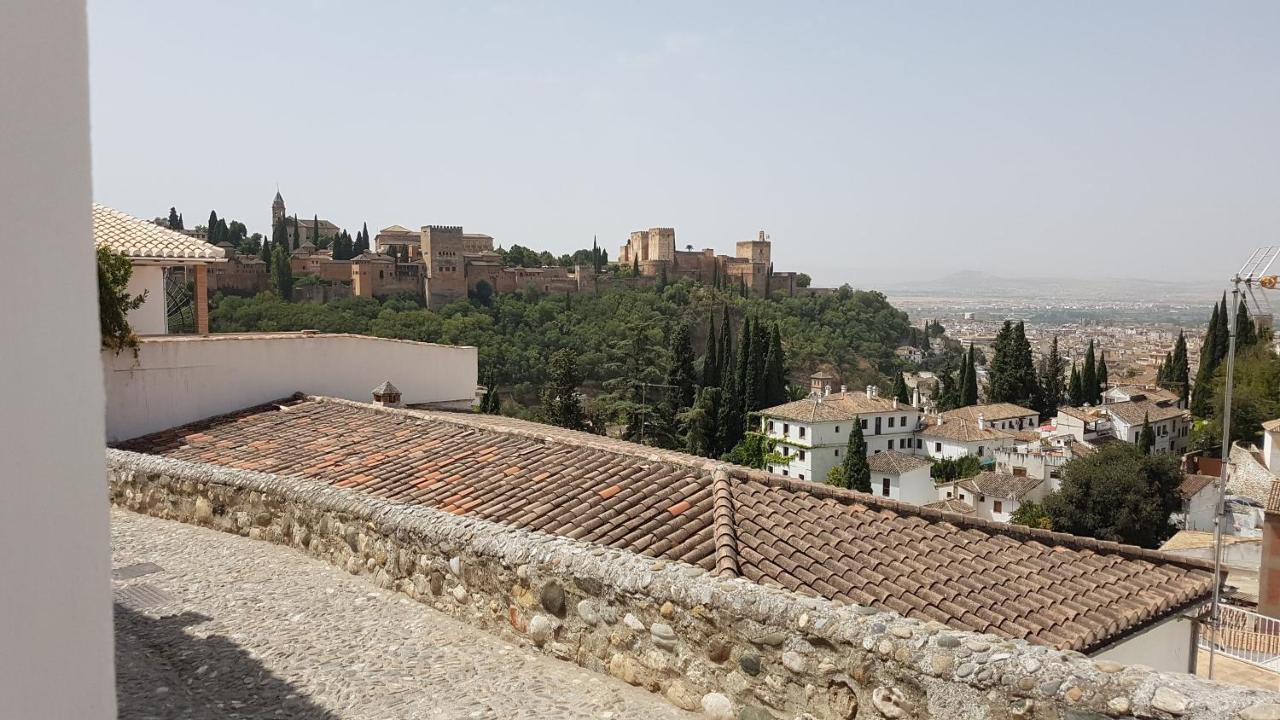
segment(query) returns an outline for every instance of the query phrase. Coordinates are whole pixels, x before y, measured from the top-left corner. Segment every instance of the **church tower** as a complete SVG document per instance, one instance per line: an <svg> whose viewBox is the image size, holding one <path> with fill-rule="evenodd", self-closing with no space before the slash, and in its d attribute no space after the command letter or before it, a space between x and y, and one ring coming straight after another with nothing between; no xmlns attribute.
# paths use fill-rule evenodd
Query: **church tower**
<svg viewBox="0 0 1280 720"><path fill-rule="evenodd" d="M278 189L272 204L272 228L284 219L286 210L284 201Z"/></svg>

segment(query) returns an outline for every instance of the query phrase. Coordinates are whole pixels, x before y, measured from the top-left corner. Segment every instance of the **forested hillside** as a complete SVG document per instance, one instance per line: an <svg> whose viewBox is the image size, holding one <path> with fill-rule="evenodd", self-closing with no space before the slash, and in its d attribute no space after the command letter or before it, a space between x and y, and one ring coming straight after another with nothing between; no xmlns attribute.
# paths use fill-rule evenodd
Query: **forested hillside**
<svg viewBox="0 0 1280 720"><path fill-rule="evenodd" d="M819 366L834 365L843 381L852 387L881 382L898 367L892 350L915 336L905 313L892 307L880 293L842 289L832 295L804 298L752 299L683 281L661 289L618 290L595 295L548 295L522 292L491 297L488 303L461 301L435 311L425 310L414 299L341 299L321 305L287 303L268 292L253 298L215 296L211 304L212 330L218 332L316 329L479 347L482 379L499 387L505 413L524 414L537 404L540 389L548 381L548 359L556 350L569 349L575 354L585 393L608 415L608 399L619 396L618 386L661 381L671 367L671 335L680 324L687 324L699 369L710 317L714 316L718 333L725 307L729 308L735 333L746 316L770 328L777 323L785 351L787 375L794 388L807 388L807 375Z"/></svg>

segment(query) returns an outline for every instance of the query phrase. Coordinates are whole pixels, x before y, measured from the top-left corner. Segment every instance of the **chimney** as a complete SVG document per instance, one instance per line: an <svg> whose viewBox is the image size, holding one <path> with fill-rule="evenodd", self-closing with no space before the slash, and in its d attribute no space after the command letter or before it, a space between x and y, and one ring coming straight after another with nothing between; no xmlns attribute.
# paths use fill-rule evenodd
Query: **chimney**
<svg viewBox="0 0 1280 720"><path fill-rule="evenodd" d="M824 384L823 391L823 396L829 396L830 392L830 384Z"/></svg>
<svg viewBox="0 0 1280 720"><path fill-rule="evenodd" d="M389 381L385 381L372 391L373 405L384 407L402 407L400 391Z"/></svg>
<svg viewBox="0 0 1280 720"><path fill-rule="evenodd" d="M984 416L982 413L979 413L977 417L978 430L986 430L986 424Z"/></svg>
<svg viewBox="0 0 1280 720"><path fill-rule="evenodd" d="M873 385L872 388L872 397L874 398L878 398L879 394L879 390L878 386Z"/></svg>
<svg viewBox="0 0 1280 720"><path fill-rule="evenodd" d="M841 394L843 394L847 393L847 386L843 384L840 386L840 390Z"/></svg>
<svg viewBox="0 0 1280 720"><path fill-rule="evenodd" d="M943 423L943 417L940 412L935 415L935 425L940 427Z"/></svg>
<svg viewBox="0 0 1280 720"><path fill-rule="evenodd" d="M892 406L894 410L898 410L899 402L896 396L895 395L892 402Z"/></svg>
<svg viewBox="0 0 1280 720"><path fill-rule="evenodd" d="M865 388L866 397L869 399L873 398L873 386L867 385Z"/></svg>
<svg viewBox="0 0 1280 720"><path fill-rule="evenodd" d="M921 406L921 397L920 392L918 384L917 387L913 389L912 400L911 405L917 408Z"/></svg>

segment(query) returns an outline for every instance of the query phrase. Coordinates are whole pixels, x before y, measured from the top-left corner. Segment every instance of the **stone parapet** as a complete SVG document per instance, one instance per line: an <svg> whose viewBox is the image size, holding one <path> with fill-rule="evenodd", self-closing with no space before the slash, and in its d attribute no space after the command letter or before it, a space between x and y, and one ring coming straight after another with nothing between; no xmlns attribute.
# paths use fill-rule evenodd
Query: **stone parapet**
<svg viewBox="0 0 1280 720"><path fill-rule="evenodd" d="M110 450L107 459L111 500L121 508L295 547L497 635L664 695L672 704L717 718L930 718L1098 720L1102 718L1280 720L1280 694L1214 683L1186 675L1164 674L1001 638L958 631L871 608L806 597L739 579L721 578L696 567L428 509L386 501L362 493L301 480Z"/></svg>

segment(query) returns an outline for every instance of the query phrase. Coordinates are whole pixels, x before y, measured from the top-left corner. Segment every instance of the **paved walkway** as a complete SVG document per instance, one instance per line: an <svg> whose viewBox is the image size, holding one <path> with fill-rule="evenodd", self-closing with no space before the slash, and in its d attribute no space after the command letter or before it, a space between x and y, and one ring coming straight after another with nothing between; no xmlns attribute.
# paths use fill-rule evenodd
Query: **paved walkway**
<svg viewBox="0 0 1280 720"><path fill-rule="evenodd" d="M657 696L603 675L504 642L402 596L375 588L364 580L285 547L113 509L112 524L119 715L124 720L139 718L318 718L328 720L407 718L694 718Z"/></svg>

